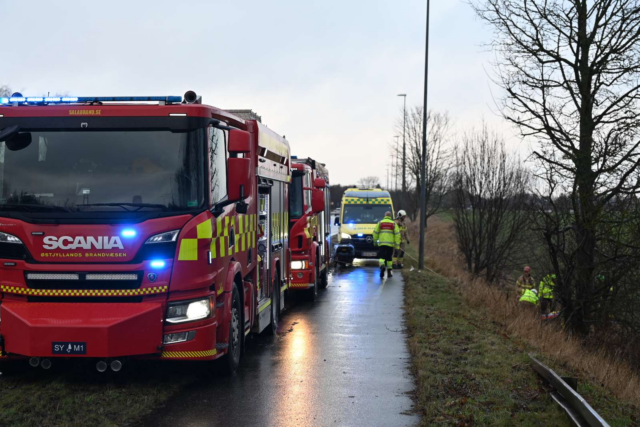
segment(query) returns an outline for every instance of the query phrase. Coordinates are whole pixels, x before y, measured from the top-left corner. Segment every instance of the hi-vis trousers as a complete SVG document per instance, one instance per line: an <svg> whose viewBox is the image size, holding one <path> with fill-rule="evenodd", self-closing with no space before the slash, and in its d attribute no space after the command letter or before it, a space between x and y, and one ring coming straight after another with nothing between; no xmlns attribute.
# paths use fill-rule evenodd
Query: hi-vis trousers
<svg viewBox="0 0 640 427"><path fill-rule="evenodd" d="M404 242L400 244L400 248L395 250L393 258L393 264L396 265L403 265L404 263L405 246L406 244Z"/></svg>
<svg viewBox="0 0 640 427"><path fill-rule="evenodd" d="M379 259L379 263L381 268L386 268L392 271L393 267L393 263L392 258L393 260L394 247L384 245L386 246L380 246L378 251Z"/></svg>

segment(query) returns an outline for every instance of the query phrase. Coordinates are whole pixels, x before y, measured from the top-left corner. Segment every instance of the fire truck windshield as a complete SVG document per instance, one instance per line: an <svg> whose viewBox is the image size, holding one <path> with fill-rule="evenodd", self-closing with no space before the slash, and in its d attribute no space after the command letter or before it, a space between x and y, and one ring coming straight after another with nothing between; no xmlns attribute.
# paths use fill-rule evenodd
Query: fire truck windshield
<svg viewBox="0 0 640 427"><path fill-rule="evenodd" d="M30 144L12 145L11 140L0 142L0 207L3 211L17 209L30 210L57 209L63 212L107 211L112 212L163 210L190 210L205 206L205 163L206 129L199 129L186 132L175 133L165 130L128 131L123 130L93 131L82 130L42 131L31 131Z"/></svg>
<svg viewBox="0 0 640 427"><path fill-rule="evenodd" d="M360 204L358 205L345 205L343 213L343 223L346 224L352 223L359 224L373 224L377 223L384 218L384 212L391 211L391 206L387 205L372 205Z"/></svg>

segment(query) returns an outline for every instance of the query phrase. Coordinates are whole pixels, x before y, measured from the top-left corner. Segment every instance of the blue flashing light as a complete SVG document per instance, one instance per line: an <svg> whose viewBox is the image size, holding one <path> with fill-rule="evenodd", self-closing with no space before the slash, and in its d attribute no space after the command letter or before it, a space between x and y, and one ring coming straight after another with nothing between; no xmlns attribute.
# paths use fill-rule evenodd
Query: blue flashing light
<svg viewBox="0 0 640 427"><path fill-rule="evenodd" d="M358 237L362 237L365 235L362 233L357 234Z"/></svg>
<svg viewBox="0 0 640 427"><path fill-rule="evenodd" d="M182 103L182 96L145 96L123 97L73 97L69 96L59 97L32 97L14 96L16 97L4 98L0 98L0 104L19 103L71 103L116 102L154 102L177 103Z"/></svg>
<svg viewBox="0 0 640 427"><path fill-rule="evenodd" d="M138 96L136 97L81 97L77 98L78 102L160 102L177 103L182 102L182 96Z"/></svg>
<svg viewBox="0 0 640 427"><path fill-rule="evenodd" d="M353 223L348 223L348 227L353 228L355 227L355 224Z"/></svg>
<svg viewBox="0 0 640 427"><path fill-rule="evenodd" d="M161 260L154 260L156 261L152 261L150 265L151 265L152 268L164 268L166 264L166 262Z"/></svg>
<svg viewBox="0 0 640 427"><path fill-rule="evenodd" d="M136 231L132 229L124 229L121 233L122 236L124 237L131 238L136 236Z"/></svg>

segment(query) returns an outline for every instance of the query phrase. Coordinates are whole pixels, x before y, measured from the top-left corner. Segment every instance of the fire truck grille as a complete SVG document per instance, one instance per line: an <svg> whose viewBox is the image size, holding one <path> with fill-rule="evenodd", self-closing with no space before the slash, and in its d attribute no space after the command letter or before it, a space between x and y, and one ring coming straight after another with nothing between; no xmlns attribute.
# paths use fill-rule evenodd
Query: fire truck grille
<svg viewBox="0 0 640 427"><path fill-rule="evenodd" d="M25 246L21 244L5 243L0 243L0 259L25 260L30 258L29 254Z"/></svg>
<svg viewBox="0 0 640 427"><path fill-rule="evenodd" d="M129 289L136 289L140 288L143 276L142 272L131 272L121 273L107 272L103 273L99 272L84 273L68 272L25 272L25 278L28 288L33 289L86 289L91 290L110 289L114 290Z"/></svg>

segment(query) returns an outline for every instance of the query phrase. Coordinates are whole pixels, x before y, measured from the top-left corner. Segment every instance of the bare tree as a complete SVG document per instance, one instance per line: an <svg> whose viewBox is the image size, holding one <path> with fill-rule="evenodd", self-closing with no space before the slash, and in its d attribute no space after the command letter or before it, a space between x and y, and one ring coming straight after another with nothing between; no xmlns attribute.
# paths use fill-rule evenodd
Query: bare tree
<svg viewBox="0 0 640 427"><path fill-rule="evenodd" d="M467 133L455 150L455 170L453 180L454 202L454 223L458 245L466 261L468 270L476 276L481 276L491 282L497 281L507 268L518 262L517 258L527 240L524 234L528 230L529 215L526 204L529 180L528 175L521 162L506 151L503 140L497 135L489 131L485 125L481 130Z"/></svg>
<svg viewBox="0 0 640 427"><path fill-rule="evenodd" d="M379 188L382 186L381 185L379 177L375 176L368 176L360 179L358 182L361 188Z"/></svg>
<svg viewBox="0 0 640 427"><path fill-rule="evenodd" d="M584 334L590 330L601 308L600 303L607 287L600 284L601 270L618 266L617 246L603 239L603 225L626 228L620 217L611 210L617 200L638 194L640 187L640 111L638 103L640 96L640 0L472 0L477 14L494 27L495 37L492 45L498 54L497 81L507 93L501 104L504 117L518 127L522 135L537 140L538 148L533 152L540 168L539 175L545 178L548 188L547 199L551 200L561 192L567 192L571 204L570 217L560 216L545 224L558 227L546 231L557 236L561 232L563 244L558 246L559 240L548 239L548 250L558 270L560 291L567 323Z"/></svg>
<svg viewBox="0 0 640 427"><path fill-rule="evenodd" d="M7 85L0 85L0 97L9 97L12 93L11 88Z"/></svg>
<svg viewBox="0 0 640 427"><path fill-rule="evenodd" d="M428 134L427 163L426 169L427 179L426 199L427 203L427 218L439 211L449 186L449 168L450 154L446 147L451 134L452 122L448 113L429 111L427 115ZM400 198L402 209L406 210L412 220L416 219L420 206L420 184L422 149L422 132L423 128L422 121L422 106L415 106L407 111L406 130L407 158L407 194ZM395 144L391 147L396 156L402 157L402 148L400 144L396 149ZM403 121L401 116L396 123L396 130L402 135Z"/></svg>

